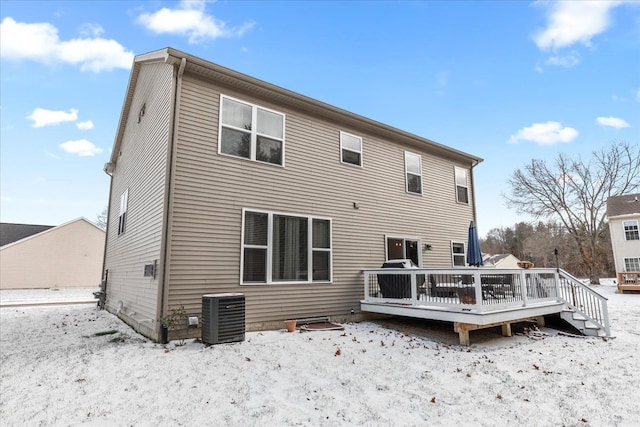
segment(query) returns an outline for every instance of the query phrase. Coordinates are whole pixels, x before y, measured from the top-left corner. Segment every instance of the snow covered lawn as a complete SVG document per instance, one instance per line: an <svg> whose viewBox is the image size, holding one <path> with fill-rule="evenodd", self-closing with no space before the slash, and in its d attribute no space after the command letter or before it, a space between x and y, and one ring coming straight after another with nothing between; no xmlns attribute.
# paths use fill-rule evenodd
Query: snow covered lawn
<svg viewBox="0 0 640 427"><path fill-rule="evenodd" d="M246 342L206 347L191 340L181 347L177 341L165 346L149 342L110 314L89 305L42 307L7 307L0 309L0 351L1 359L0 416L3 426L43 425L156 426L188 425L275 426L301 425L316 426L356 425L505 426L509 425L554 426L637 426L640 422L637 393L640 376L640 295L618 294L613 286L595 287L608 297L614 339L572 337L547 328L505 339L497 334L494 339L473 344L469 348L445 344L382 327L374 323L346 324L344 331L293 333L275 331L248 333Z"/></svg>

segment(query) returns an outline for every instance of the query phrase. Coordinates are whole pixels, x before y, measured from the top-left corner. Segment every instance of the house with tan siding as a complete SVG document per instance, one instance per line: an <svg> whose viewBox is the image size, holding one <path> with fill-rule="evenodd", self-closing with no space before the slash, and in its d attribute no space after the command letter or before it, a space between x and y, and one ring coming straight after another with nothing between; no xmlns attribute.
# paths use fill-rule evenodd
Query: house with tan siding
<svg viewBox="0 0 640 427"><path fill-rule="evenodd" d="M420 267L464 267L469 222L476 219L472 169L483 159L293 92L168 47L135 57L110 160L104 167L111 179L106 249L103 274L107 308L147 337L160 341L163 331L159 319L182 306L190 317L202 316L202 295L214 293L243 293L246 299L246 330L280 328L286 318L330 317L335 320L359 317L363 288L363 269L379 268L387 259L411 259ZM188 332L199 337L198 327Z"/></svg>
<svg viewBox="0 0 640 427"><path fill-rule="evenodd" d="M640 291L640 194L629 194L620 196L615 196L607 198L607 215L616 271L618 282L618 288L622 291L629 290Z"/></svg>
<svg viewBox="0 0 640 427"><path fill-rule="evenodd" d="M32 289L41 288L98 287L101 279L105 239L105 231L83 217L57 226L30 225L6 223L0 224L3 244L0 248L0 289Z"/></svg>

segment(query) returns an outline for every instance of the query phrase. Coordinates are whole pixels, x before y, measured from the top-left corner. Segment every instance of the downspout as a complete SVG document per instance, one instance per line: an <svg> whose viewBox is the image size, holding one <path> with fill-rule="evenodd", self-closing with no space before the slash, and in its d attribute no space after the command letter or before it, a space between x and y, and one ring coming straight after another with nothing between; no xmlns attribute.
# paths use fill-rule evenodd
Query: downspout
<svg viewBox="0 0 640 427"><path fill-rule="evenodd" d="M471 166L469 170L470 176L470 180L471 188L473 189L472 208L472 218L476 225L478 224L477 218L476 201L476 195L474 179L473 171L474 167L478 165L481 161L482 160L476 160L471 163Z"/></svg>
<svg viewBox="0 0 640 427"><path fill-rule="evenodd" d="M108 278L106 274L106 262L107 250L109 235L109 228L111 213L111 202L113 187L113 170L115 165L110 162L104 165L104 171L110 178L106 225L105 234L105 238L103 254L103 258L100 287L98 305L99 309L104 309L106 303L107 291L107 282Z"/></svg>
<svg viewBox="0 0 640 427"><path fill-rule="evenodd" d="M167 166L167 175L166 179L167 195L165 201L165 209L163 247L161 252L162 262L162 272L160 276L158 310L159 318L164 318L168 310L168 299L167 284L169 280L170 242L172 220L174 189L175 159L177 150L177 144L178 132L177 127L179 114L182 84L182 79L186 65L186 58L182 58L176 77L175 91L175 95L173 107L173 112L170 124L171 128L169 132L171 136L169 139ZM168 343L168 330L166 326L160 325L160 342L164 343Z"/></svg>

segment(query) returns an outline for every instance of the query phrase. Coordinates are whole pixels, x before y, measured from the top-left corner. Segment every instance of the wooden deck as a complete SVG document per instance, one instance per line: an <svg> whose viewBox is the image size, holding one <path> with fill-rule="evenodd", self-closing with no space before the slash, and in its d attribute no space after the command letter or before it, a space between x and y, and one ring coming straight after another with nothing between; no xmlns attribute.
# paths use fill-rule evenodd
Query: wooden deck
<svg viewBox="0 0 640 427"><path fill-rule="evenodd" d="M619 291L623 292L628 291L633 291L640 292L640 272L624 272L617 274L618 282L618 287Z"/></svg>
<svg viewBox="0 0 640 427"><path fill-rule="evenodd" d="M549 269L507 270L485 269L377 269L364 271L365 296L361 303L361 311L401 316L453 322L455 331L459 333L461 345L469 345L469 331L492 326L502 326L504 334L509 334L510 324L530 319L541 319L546 315L558 313L568 309L589 312L589 319L595 318L597 324L608 331L608 315L606 311L606 300L595 293L577 280L561 270Z"/></svg>

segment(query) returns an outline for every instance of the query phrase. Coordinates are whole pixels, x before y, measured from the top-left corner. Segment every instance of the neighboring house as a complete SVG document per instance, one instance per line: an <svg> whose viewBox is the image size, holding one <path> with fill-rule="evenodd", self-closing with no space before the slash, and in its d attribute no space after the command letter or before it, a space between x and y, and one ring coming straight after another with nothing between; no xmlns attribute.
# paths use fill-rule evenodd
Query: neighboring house
<svg viewBox="0 0 640 427"><path fill-rule="evenodd" d="M100 282L105 240L105 232L94 224L83 217L55 227L2 223L0 227L4 242L6 236L25 236L0 247L0 289L98 287ZM36 233L27 234L32 231Z"/></svg>
<svg viewBox="0 0 640 427"><path fill-rule="evenodd" d="M14 242L53 228L55 226L43 225L20 224L8 223L0 223L0 247L7 245Z"/></svg>
<svg viewBox="0 0 640 427"><path fill-rule="evenodd" d="M335 319L358 313L363 293L363 269L379 268L386 259L410 258L421 267L464 266L469 221L476 220L472 170L482 159L304 96L170 48L135 57L111 157L104 169L111 177L106 250L103 276L106 287L106 307L147 337L158 340L163 336L159 320L183 305L189 316L201 316L202 294L240 292L246 297L246 328L250 330L282 327L284 319L331 316Z"/></svg>
<svg viewBox="0 0 640 427"><path fill-rule="evenodd" d="M497 254L493 255L489 254L483 254L483 261L484 267L492 268L511 269L520 268L517 263L521 261L512 254Z"/></svg>
<svg viewBox="0 0 640 427"><path fill-rule="evenodd" d="M622 290L640 290L640 193L621 196L609 197L607 201L607 214L614 258L619 287ZM636 273L634 274L623 274L625 273Z"/></svg>

